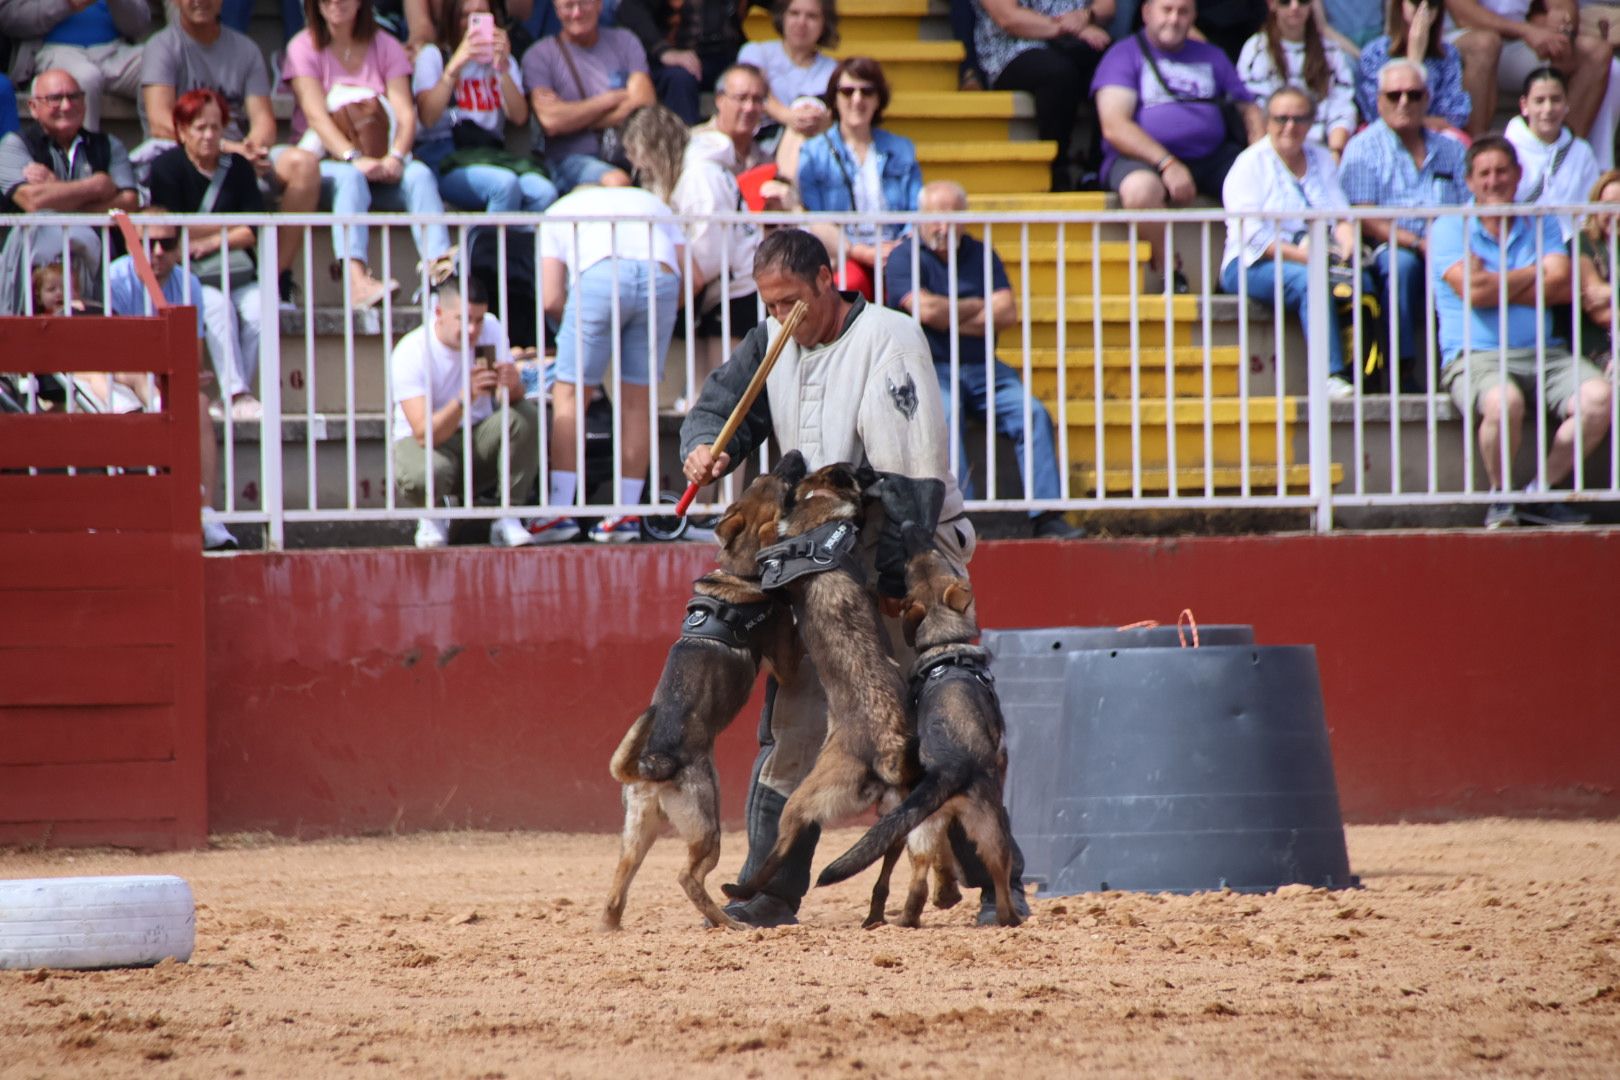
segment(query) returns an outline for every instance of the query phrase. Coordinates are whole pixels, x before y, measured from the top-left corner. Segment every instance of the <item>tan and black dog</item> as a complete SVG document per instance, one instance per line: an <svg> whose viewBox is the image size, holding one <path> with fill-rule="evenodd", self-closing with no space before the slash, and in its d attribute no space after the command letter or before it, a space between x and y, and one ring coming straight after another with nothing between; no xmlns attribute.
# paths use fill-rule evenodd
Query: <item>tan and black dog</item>
<svg viewBox="0 0 1620 1080"><path fill-rule="evenodd" d="M814 766L785 803L774 848L749 880L721 888L734 899L748 899L772 878L806 827L859 812L885 799L902 796L918 775L914 730L906 712L900 673L882 644L875 601L848 552L864 514L863 493L877 477L869 470L836 463L815 471L798 484L782 514L779 531L783 539L818 535L817 546L830 550L841 544L847 569L831 569L795 578L784 589L792 600L799 636L819 675L827 698L827 734ZM770 585L769 566L764 581Z"/></svg>
<svg viewBox="0 0 1620 1080"><path fill-rule="evenodd" d="M904 841L911 853L913 874L901 925L916 926L926 898L929 872L954 877L954 862L946 830L957 820L975 847L994 887L998 924L1018 926L1011 893L1013 839L1001 796L1007 768L1003 718L988 670L988 654L976 644L978 632L970 583L938 551L925 531L909 523L902 528L908 556L902 622L917 655L911 675L923 776L900 805L886 814L847 852L825 868L818 879L819 886L844 881L883 855L884 865L874 889L868 925L882 922L889 876Z"/></svg>
<svg viewBox="0 0 1620 1080"><path fill-rule="evenodd" d="M769 474L757 477L725 513L714 530L721 545L717 569L696 580L682 635L671 648L650 707L636 719L611 758L610 772L624 787L625 816L620 857L600 923L602 930L618 930L630 884L666 819L688 845L688 861L678 878L684 891L711 924L738 928L707 891L706 880L718 861L720 846L718 790L712 754L715 739L732 721L750 696L762 661L769 664L779 682L792 682L799 654L788 605L761 592L755 556L761 547L774 543L783 499L807 470L801 454L792 451Z"/></svg>

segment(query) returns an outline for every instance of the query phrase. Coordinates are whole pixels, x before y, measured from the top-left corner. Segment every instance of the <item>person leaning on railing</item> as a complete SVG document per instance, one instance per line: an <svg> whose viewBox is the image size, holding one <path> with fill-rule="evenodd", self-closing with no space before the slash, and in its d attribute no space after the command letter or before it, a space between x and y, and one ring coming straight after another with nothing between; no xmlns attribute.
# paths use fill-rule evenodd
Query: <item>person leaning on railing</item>
<svg viewBox="0 0 1620 1080"><path fill-rule="evenodd" d="M829 130L805 143L800 154L798 183L804 208L809 211L856 212L867 215L915 211L922 186L921 171L911 140L881 129L883 114L890 102L890 89L879 62L868 57L848 57L841 60L829 84L829 102L837 121ZM881 250L886 258L898 243L904 226L863 221L840 226L815 224L810 229L823 242L836 265L842 249L845 287L858 291L869 300L874 297L874 271Z"/></svg>
<svg viewBox="0 0 1620 1080"><path fill-rule="evenodd" d="M251 226L238 225L226 230L218 226L195 225L187 229L191 270L202 282L201 310L223 407L227 402L235 420L259 420L263 410L251 391L259 357L261 305L256 256L257 233ZM263 214L265 208L252 165L240 156L221 152L227 103L217 90L192 90L181 96L173 108L173 124L181 144L161 154L152 162L149 185L153 202L179 213Z"/></svg>
<svg viewBox="0 0 1620 1080"><path fill-rule="evenodd" d="M1270 304L1279 276L1283 303L1296 312L1308 332L1309 315L1308 224L1303 217L1265 218L1254 216L1259 211L1294 212L1349 209L1331 153L1324 147L1307 141L1306 134L1315 118L1313 104L1306 92L1290 86L1271 95L1265 111L1269 135L1241 153L1224 181L1223 204L1229 215L1220 281L1223 292L1238 294L1242 277L1250 300ZM1341 341L1339 317L1331 299L1328 306L1329 371L1325 391L1334 399L1350 398L1355 392ZM1355 242L1353 226L1345 220L1331 225L1329 258L1344 259Z"/></svg>
<svg viewBox="0 0 1620 1080"><path fill-rule="evenodd" d="M330 209L336 214L363 214L375 207L426 216L444 213L434 171L411 156L417 117L410 91L412 68L402 44L376 25L371 0L304 0L307 26L288 43L282 71L298 102L292 129L301 135L300 145L327 154L320 164L324 201L330 191ZM368 270L369 227L338 225L333 245L347 270L352 308L374 305L399 283L378 281ZM427 264L446 254L451 242L443 224L411 224L418 253Z"/></svg>
<svg viewBox="0 0 1620 1080"><path fill-rule="evenodd" d="M1448 216L1436 220L1430 230L1429 255L1444 366L1440 379L1466 420L1479 415L1477 448L1494 493L1511 491L1514 477L1503 469L1503 440L1510 471L1521 439L1528 400L1560 418L1541 471L1548 488L1559 484L1573 472L1578 425L1582 457L1603 440L1609 426L1611 389L1599 369L1584 357L1573 356L1555 329L1553 309L1572 300L1571 264L1557 219L1550 216ZM1475 140L1466 157L1468 187L1480 207L1511 206L1522 175L1513 146L1498 135ZM1527 521L1539 524L1583 523L1587 516L1563 503L1497 503L1490 505L1484 524L1491 529ZM1545 375L1545 397L1539 396L1538 371ZM1524 491L1542 490L1534 479ZM1505 291L1507 310L1499 310Z"/></svg>
<svg viewBox="0 0 1620 1080"><path fill-rule="evenodd" d="M1467 196L1464 180L1464 148L1459 140L1439 133L1424 123L1429 94L1424 66L1404 57L1389 61L1379 72L1378 119L1356 134L1345 148L1339 175L1350 205L1414 209L1462 204ZM1390 365L1409 390L1427 389L1429 372L1421 357L1426 340L1427 315L1424 261L1430 218L1417 213L1393 218L1361 218L1362 238L1376 247L1365 265L1380 304L1397 330L1396 365ZM1394 303L1390 299L1390 275L1395 277ZM1381 346L1389 340L1385 330L1379 338Z"/></svg>
<svg viewBox="0 0 1620 1080"><path fill-rule="evenodd" d="M499 320L489 312L489 297L476 277L463 282L451 276L432 289L432 320L404 335L392 351L390 370L395 405L392 434L396 483L402 497L412 505L426 506L430 471L434 499L460 493L464 505L471 505L480 490L499 485L503 463L502 446L505 441L506 493L509 506L531 502L538 471L539 414L534 404L524 398L522 379L512 360L506 333ZM534 540L515 516L493 519L489 537L492 546L526 546ZM443 547L449 540L449 522L441 518L421 518L414 537L417 548ZM462 429L469 428L473 492L462 491L468 440Z"/></svg>
<svg viewBox="0 0 1620 1080"><path fill-rule="evenodd" d="M541 212L559 197L557 189L536 160L506 151L506 124L521 126L528 123L529 109L516 60L512 58L500 0L444 0L437 42L424 45L416 55L413 85L420 122L416 145L416 157L437 171L440 194L449 205L466 210ZM469 17L475 14L490 15L496 24L488 40L468 34Z"/></svg>

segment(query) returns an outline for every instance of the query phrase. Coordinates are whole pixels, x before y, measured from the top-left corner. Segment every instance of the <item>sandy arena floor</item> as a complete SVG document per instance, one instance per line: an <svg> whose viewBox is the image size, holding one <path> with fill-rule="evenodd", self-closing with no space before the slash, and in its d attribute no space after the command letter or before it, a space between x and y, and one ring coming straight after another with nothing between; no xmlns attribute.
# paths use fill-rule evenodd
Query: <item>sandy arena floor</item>
<svg viewBox="0 0 1620 1080"><path fill-rule="evenodd" d="M737 934L704 930L672 880L678 845L660 842L635 885L622 934L594 932L617 841L610 836L451 834L301 844L227 837L215 851L170 855L0 853L0 877L173 872L192 881L198 904L198 947L190 964L98 973L0 972L0 1077L100 1077L1001 1076L1614 1077L1620 1069L1620 823L1483 822L1446 826L1351 828L1351 862L1367 887L1343 894L1298 887L1267 897L1211 894L1184 898L1112 893L1036 901L1034 920L1016 931L974 929L969 904L929 915L924 930L858 929L870 875L809 897L802 927ZM741 862L742 836L730 834L714 887ZM822 841L823 858L856 835L847 830Z"/></svg>

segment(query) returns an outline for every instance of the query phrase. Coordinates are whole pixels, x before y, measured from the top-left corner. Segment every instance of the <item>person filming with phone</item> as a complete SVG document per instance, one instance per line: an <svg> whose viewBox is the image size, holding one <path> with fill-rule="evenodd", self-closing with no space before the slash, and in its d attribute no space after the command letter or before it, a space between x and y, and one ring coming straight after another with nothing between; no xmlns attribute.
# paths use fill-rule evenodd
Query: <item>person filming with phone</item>
<svg viewBox="0 0 1620 1080"><path fill-rule="evenodd" d="M504 426L506 485L510 506L531 503L538 470L539 419L535 405L524 399L520 374L511 359L507 335L499 320L489 313L488 292L476 277L463 282L452 276L434 288L432 320L403 336L393 351L390 366L395 409L392 435L396 479L402 498L415 505L428 505L430 469L434 502L456 493L469 506L479 490L501 483ZM515 517L500 517L491 522L490 543L495 546L525 546L533 541L526 527ZM449 522L442 518L420 518L414 540L418 548L442 547L448 542ZM465 454L472 456L472 492L461 491ZM470 444L461 429L471 428Z"/></svg>

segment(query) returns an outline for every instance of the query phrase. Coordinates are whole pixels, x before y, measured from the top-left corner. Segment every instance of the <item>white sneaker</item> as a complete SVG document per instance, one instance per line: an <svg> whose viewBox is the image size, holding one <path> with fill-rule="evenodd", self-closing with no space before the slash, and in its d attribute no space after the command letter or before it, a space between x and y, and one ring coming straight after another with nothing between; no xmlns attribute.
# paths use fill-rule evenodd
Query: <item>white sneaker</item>
<svg viewBox="0 0 1620 1080"><path fill-rule="evenodd" d="M1355 388L1350 381L1339 375L1330 375L1327 380L1327 392L1331 401L1343 401L1352 400L1355 396Z"/></svg>
<svg viewBox="0 0 1620 1080"><path fill-rule="evenodd" d="M449 521L425 518L419 519L414 540L415 546L420 549L442 548L449 543Z"/></svg>
<svg viewBox="0 0 1620 1080"><path fill-rule="evenodd" d="M574 540L581 533L576 519L569 517L548 519L535 518L528 521L527 530L531 536L531 542L541 544L562 543Z"/></svg>
<svg viewBox="0 0 1620 1080"><path fill-rule="evenodd" d="M516 547L527 546L535 542L535 538L523 524L514 518L507 517L494 520L491 525L489 544L495 547Z"/></svg>
<svg viewBox="0 0 1620 1080"><path fill-rule="evenodd" d="M230 414L234 422L263 420L263 408L261 402L248 393L243 393L233 399L230 406Z"/></svg>

